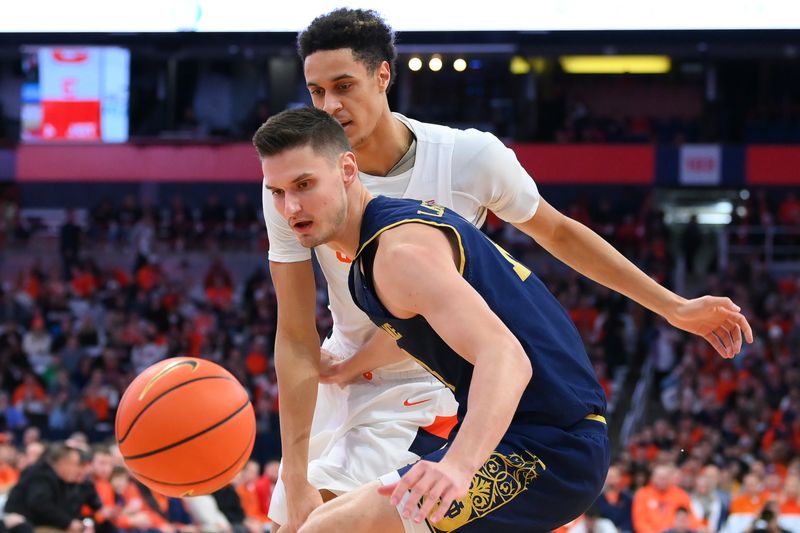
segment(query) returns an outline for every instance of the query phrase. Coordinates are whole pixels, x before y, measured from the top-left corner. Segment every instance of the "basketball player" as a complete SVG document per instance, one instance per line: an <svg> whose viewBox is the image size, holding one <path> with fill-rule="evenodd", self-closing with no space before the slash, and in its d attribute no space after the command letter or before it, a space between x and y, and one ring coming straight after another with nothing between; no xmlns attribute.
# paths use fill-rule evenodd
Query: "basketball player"
<svg viewBox="0 0 800 533"><path fill-rule="evenodd" d="M536 276L465 219L433 202L372 196L359 180L358 166L344 131L335 118L316 108L285 111L268 120L255 134L254 143L261 158L265 184L276 209L305 248L326 246L350 256L349 291L358 306L381 330L382 339L389 338L441 380L459 402L457 428L442 449L423 455L423 459L318 507L298 530L302 533L336 531L398 533L438 531L487 532L548 532L584 513L602 489L610 459L605 419L606 399L570 317ZM742 330L750 341L750 326L729 298L706 297L689 301L675 296L663 310L667 321L688 331L716 339L721 352L730 357L741 349Z"/></svg>
<svg viewBox="0 0 800 533"><path fill-rule="evenodd" d="M319 385L320 348L315 323L316 298L310 251L300 245L265 189L263 206L270 242L270 268L278 299L278 328L275 353L281 401L282 473L270 506L269 518L293 531L324 498L350 491L386 472L386 467L399 468L442 446L448 437L457 407L450 390L417 364L409 361L388 365L400 352L383 337L352 301L346 285L351 258L343 251L318 246L314 251L326 277L334 326L321 348L369 373L343 390L331 385ZM373 194L429 200L454 210L478 227L483 223L488 209L536 240L553 255L586 276L629 297L654 312L665 314L678 297L655 283L591 230L559 213L540 197L534 182L518 162L513 152L492 135L472 130L459 130L415 121L390 111L386 94L393 81L395 56L394 34L387 24L372 11L340 9L315 19L298 37L298 46L314 107L325 110L343 126L359 164L361 181ZM722 355L733 355L711 335L710 341Z"/></svg>

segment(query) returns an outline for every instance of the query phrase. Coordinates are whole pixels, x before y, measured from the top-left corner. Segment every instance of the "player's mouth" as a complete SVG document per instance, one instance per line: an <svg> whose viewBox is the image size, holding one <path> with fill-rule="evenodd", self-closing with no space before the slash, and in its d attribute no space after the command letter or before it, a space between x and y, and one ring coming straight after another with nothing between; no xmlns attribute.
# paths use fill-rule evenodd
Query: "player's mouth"
<svg viewBox="0 0 800 533"><path fill-rule="evenodd" d="M352 121L342 121L344 122L340 122L340 124L346 132L352 125Z"/></svg>
<svg viewBox="0 0 800 533"><path fill-rule="evenodd" d="M313 221L298 221L292 223L292 229L297 233L303 234L308 233L313 225Z"/></svg>

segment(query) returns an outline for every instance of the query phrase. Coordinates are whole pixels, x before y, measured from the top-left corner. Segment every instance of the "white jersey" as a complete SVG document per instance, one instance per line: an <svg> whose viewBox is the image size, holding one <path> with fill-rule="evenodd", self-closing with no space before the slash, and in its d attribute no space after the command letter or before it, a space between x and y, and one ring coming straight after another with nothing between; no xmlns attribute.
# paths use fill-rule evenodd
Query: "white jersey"
<svg viewBox="0 0 800 533"><path fill-rule="evenodd" d="M492 134L471 129L461 130L420 122L395 114L397 118L407 125L416 137L416 154L413 168L396 176L380 177L360 173L360 180L373 195L431 200L454 210L477 226L483 225L488 209L505 221L513 223L524 222L533 216L539 204L539 193L533 180L519 163L514 153ZM328 283L329 301L334 324L332 335L340 344L352 348L339 356L348 357L374 333L375 327L352 300L348 286L350 260L341 252L320 245L314 251ZM299 243L288 224L275 209L270 193L264 187L262 192L264 214L270 243L269 260L275 262L298 262L310 259L311 253ZM407 377L409 372L428 373L411 360L382 368L384 376L397 373Z"/></svg>

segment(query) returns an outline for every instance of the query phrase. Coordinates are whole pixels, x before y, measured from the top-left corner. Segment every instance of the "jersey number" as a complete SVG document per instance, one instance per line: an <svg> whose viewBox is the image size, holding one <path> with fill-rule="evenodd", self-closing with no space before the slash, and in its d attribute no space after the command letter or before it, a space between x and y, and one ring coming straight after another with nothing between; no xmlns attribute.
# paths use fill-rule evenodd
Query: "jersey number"
<svg viewBox="0 0 800 533"><path fill-rule="evenodd" d="M526 267L518 261L505 250L500 246L492 241L490 241L497 249L501 254L512 266L514 271L523 282L530 276L531 270Z"/></svg>

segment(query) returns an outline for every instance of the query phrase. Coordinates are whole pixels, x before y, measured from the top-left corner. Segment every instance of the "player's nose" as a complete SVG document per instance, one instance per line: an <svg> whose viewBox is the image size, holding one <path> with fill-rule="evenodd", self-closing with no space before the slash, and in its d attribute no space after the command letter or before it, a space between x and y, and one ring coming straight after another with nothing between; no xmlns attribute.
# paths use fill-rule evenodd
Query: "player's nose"
<svg viewBox="0 0 800 533"><path fill-rule="evenodd" d="M301 211L301 204L298 197L292 194L286 193L284 200L284 211L286 215L292 215L296 214Z"/></svg>
<svg viewBox="0 0 800 533"><path fill-rule="evenodd" d="M331 115L335 115L342 107L341 100L337 98L333 95L326 94L324 100L322 109L326 112Z"/></svg>

